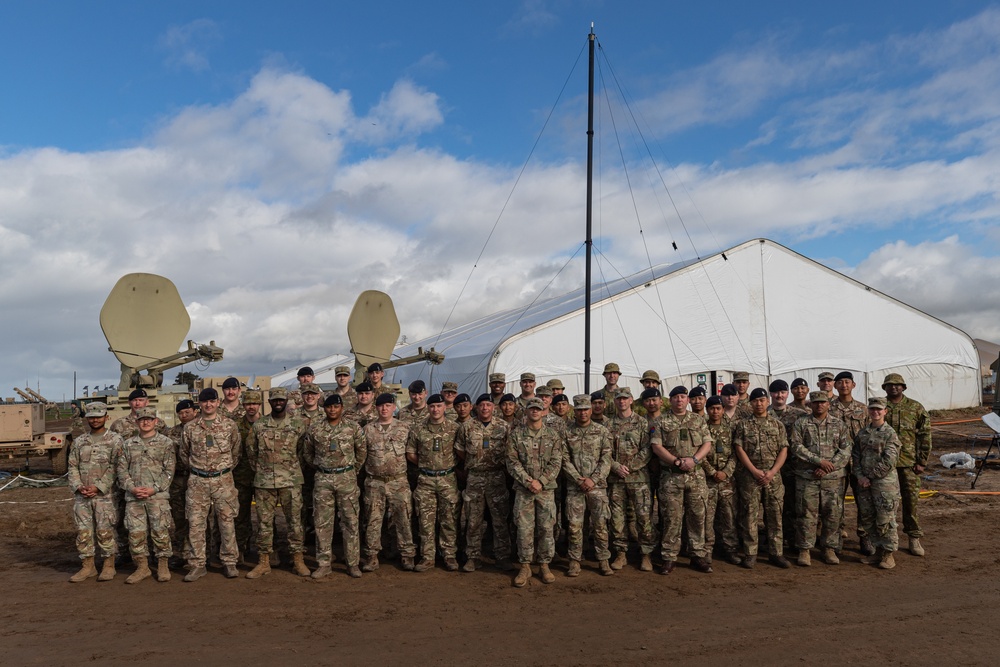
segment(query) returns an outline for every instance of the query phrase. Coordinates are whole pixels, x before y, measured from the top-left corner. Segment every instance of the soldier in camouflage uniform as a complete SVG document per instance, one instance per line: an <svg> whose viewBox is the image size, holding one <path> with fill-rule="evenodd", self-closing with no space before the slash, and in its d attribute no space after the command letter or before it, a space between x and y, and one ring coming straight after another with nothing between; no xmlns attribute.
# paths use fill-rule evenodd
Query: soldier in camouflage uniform
<svg viewBox="0 0 1000 667"><path fill-rule="evenodd" d="M560 379L556 378L552 378L545 384L552 390L553 396L561 395L565 394L565 386Z"/></svg>
<svg viewBox="0 0 1000 667"><path fill-rule="evenodd" d="M615 411L612 405L611 414L607 414L607 404L604 398L603 392L598 391L591 394L591 420L595 423L601 424L606 426Z"/></svg>
<svg viewBox="0 0 1000 667"><path fill-rule="evenodd" d="M553 400L551 406L552 413L563 420L566 426L572 425L574 418L574 412L571 406L568 395L563 394L553 395Z"/></svg>
<svg viewBox="0 0 1000 667"><path fill-rule="evenodd" d="M661 474L659 496L662 526L661 551L664 562L659 574L669 575L673 570L680 551L682 526L686 526L691 550L691 564L694 569L707 573L713 572L705 545L705 516L707 489L701 463L711 450L712 440L705 420L688 412L688 397L686 387L678 386L670 391L670 412L659 417L651 426L650 443L652 452L661 462Z"/></svg>
<svg viewBox="0 0 1000 667"><path fill-rule="evenodd" d="M472 414L473 408L470 395L462 393L457 395L454 401L454 409L455 415L453 419L456 423L461 424L473 420Z"/></svg>
<svg viewBox="0 0 1000 667"><path fill-rule="evenodd" d="M500 401L506 392L506 377L504 373L491 373L488 378L488 383L490 391L490 399L497 408L499 406Z"/></svg>
<svg viewBox="0 0 1000 667"><path fill-rule="evenodd" d="M235 377L229 377L222 383L222 391L223 399L219 407L218 413L222 416L229 418L236 422L245 413L245 409L240 399L242 390L240 383Z"/></svg>
<svg viewBox="0 0 1000 667"><path fill-rule="evenodd" d="M353 410L357 403L357 393L355 388L351 386L351 371L349 366L337 366L335 369L335 378L337 386L334 390L341 398L344 412L345 414Z"/></svg>
<svg viewBox="0 0 1000 667"><path fill-rule="evenodd" d="M655 548L655 534L652 522L652 498L648 466L651 454L647 420L632 410L632 392L627 386L619 389L615 401L617 414L606 422L612 444L611 473L608 477L608 491L610 511L610 536L616 553L611 569L621 569L626 563L628 540L626 520L631 505L636 524L641 554L640 571L652 571L650 556Z"/></svg>
<svg viewBox="0 0 1000 667"><path fill-rule="evenodd" d="M371 384L373 393L376 399L384 393L393 393L390 389L383 384L384 370L380 363L376 362L369 365L366 370L366 380Z"/></svg>
<svg viewBox="0 0 1000 667"><path fill-rule="evenodd" d="M704 386L699 385L692 388L688 393L690 407L690 411L694 414L701 417L707 421L706 405L707 403L707 393Z"/></svg>
<svg viewBox="0 0 1000 667"><path fill-rule="evenodd" d="M251 547L253 530L251 517L253 501L255 472L247 456L242 456L233 473L233 478L238 497L239 510L235 520L236 539L239 550L241 563L245 563L247 554ZM257 390L248 390L242 394L242 415L235 421L240 435L243 451L246 452L249 437L254 424L262 417L262 392ZM275 561L271 565L278 565Z"/></svg>
<svg viewBox="0 0 1000 667"><path fill-rule="evenodd" d="M839 419L847 425L849 441L853 443L854 439L861 429L868 424L868 413L866 404L853 398L852 393L856 385L852 373L848 371L842 371L834 377L834 386L838 396L830 401L830 415ZM866 556L874 554L874 548L866 534L863 526L858 516L856 530L859 540L861 552ZM856 478L851 472L851 462L849 458L844 476L845 494L847 487L851 488L853 496L857 499L859 491ZM840 529L841 545L843 539L846 535L846 524L842 518Z"/></svg>
<svg viewBox="0 0 1000 667"><path fill-rule="evenodd" d="M306 385L314 383L315 373L311 367L307 366L300 368L297 372L297 380L299 384L298 388L288 391L287 396L287 407L286 409L289 414L295 414L303 405L302 388Z"/></svg>
<svg viewBox="0 0 1000 667"><path fill-rule="evenodd" d="M239 555L236 542L234 521L238 511L238 497L231 472L241 458L242 446L238 429L234 421L218 416L218 392L212 388L206 388L199 393L200 416L184 427L179 457L190 472L186 500L186 511L189 527L185 550L190 571L184 578L185 583L195 581L206 575L206 530L208 513L214 513L220 530L220 554L226 578L238 577L236 565Z"/></svg>
<svg viewBox="0 0 1000 667"><path fill-rule="evenodd" d="M600 390L604 396L606 405L614 405L614 401L618 388L618 381L621 375L619 364L611 362L606 364L602 373L606 383L604 387Z"/></svg>
<svg viewBox="0 0 1000 667"><path fill-rule="evenodd" d="M516 413L516 421L523 424L525 417L525 407L528 401L536 395L536 377L534 373L529 372L525 372L520 375L519 384L521 392L516 399L517 406Z"/></svg>
<svg viewBox="0 0 1000 667"><path fill-rule="evenodd" d="M810 410L787 404L789 389L787 382L779 379L771 382L769 389L771 403L768 409L768 414L779 420L785 427L787 436L790 440L792 427L799 418L810 415ZM781 474L784 487L784 494L782 516L783 534L789 547L794 542L796 529L796 488L794 466L786 465L781 468Z"/></svg>
<svg viewBox="0 0 1000 667"><path fill-rule="evenodd" d="M835 376L832 372L827 371L819 373L817 382L818 390L825 392L831 401L835 398L834 392Z"/></svg>
<svg viewBox="0 0 1000 667"><path fill-rule="evenodd" d="M703 461L702 466L705 472L707 490L705 520L705 536L706 552L711 556L716 540L720 542L724 556L729 563L737 565L740 561L738 554L739 540L736 524L736 492L734 481L737 460L732 448L732 428L723 422L724 412L721 399L717 396L712 396L706 400L707 426L713 441L713 446Z"/></svg>
<svg viewBox="0 0 1000 667"><path fill-rule="evenodd" d="M511 428L521 424L517 417L517 401L513 394L508 393L503 396L498 404L501 419Z"/></svg>
<svg viewBox="0 0 1000 667"><path fill-rule="evenodd" d="M357 579L362 575L359 566L360 557L359 516L360 492L357 483L357 472L366 457L364 435L356 423L343 418L343 400L335 391L324 400L325 419L311 422L304 437L304 460L316 470L313 503L318 569L312 573L312 578L319 579L330 575L333 558L332 547L336 514L339 507L344 556L349 575Z"/></svg>
<svg viewBox="0 0 1000 667"><path fill-rule="evenodd" d="M364 509L365 539L361 571L370 572L379 569L378 555L381 548L381 533L384 517L388 508L390 525L395 533L397 543L402 559L402 568L408 572L414 569L415 548L412 535L412 496L407 476L406 446L409 434L409 426L393 417L396 406L394 394L383 393L375 400L379 415L378 420L367 425L363 430L366 446L364 491L362 495Z"/></svg>
<svg viewBox="0 0 1000 667"><path fill-rule="evenodd" d="M427 404L428 392L425 383L421 380L415 380L409 384L408 389L410 403L399 410L398 419L403 422L412 430L424 422L429 416L429 412Z"/></svg>
<svg viewBox="0 0 1000 667"><path fill-rule="evenodd" d="M116 509L112 493L115 486L115 459L122 446L121 437L105 428L108 413L104 403L94 402L87 404L85 414L89 432L74 438L71 442L68 459L68 484L74 495L73 514L76 527L76 546L82 562L81 569L71 577L70 582L79 583L98 574L95 565L95 542L104 560L99 581L108 581L114 578L116 572L114 563L115 541Z"/></svg>
<svg viewBox="0 0 1000 667"><path fill-rule="evenodd" d="M278 504L282 507L288 531L289 550L293 559L293 571L300 576L309 576L310 572L304 562L303 552L302 499L302 439L309 422L305 418L287 413L287 391L281 387L271 389L269 401L272 412L255 423L247 439L246 454L255 473L254 482L258 524L258 565L246 575L251 580L270 573L270 554L273 540L274 522Z"/></svg>
<svg viewBox="0 0 1000 667"><path fill-rule="evenodd" d="M155 429L156 410L147 406L138 411L137 420L140 434L124 441L116 458L116 475L120 488L126 493L126 512L125 523L128 530L130 552L137 570L125 580L127 584L135 584L151 576L148 561L149 552L146 540L151 537L158 562L157 581L164 582L171 580L168 563L171 552L171 539L172 522L170 512L169 491L176 463L175 445L168 436L157 433Z"/></svg>
<svg viewBox="0 0 1000 667"><path fill-rule="evenodd" d="M313 521L313 503L315 470L303 459L301 467L303 479L301 488L302 500L301 521L303 528L303 541L307 542L315 539L315 531ZM320 404L324 392L317 384L310 382L300 387L302 398L302 408L296 415L304 420L306 428L312 421L322 421L325 417L324 412Z"/></svg>
<svg viewBox="0 0 1000 667"><path fill-rule="evenodd" d="M606 428L591 421L590 394L574 395L574 422L566 429L566 445L562 465L567 490L566 511L568 526L568 556L570 561L566 576L574 577L580 575L580 563L583 554L584 522L586 511L590 512L594 546L601 574L607 576L615 574L609 563L610 558L608 528L609 514L607 492L607 477L611 470L611 438Z"/></svg>
<svg viewBox="0 0 1000 667"><path fill-rule="evenodd" d="M749 404L749 397L748 393L750 382L749 377L749 373L744 371L734 372L732 385L737 390L736 413L737 418L742 419L749 418L752 414L752 410Z"/></svg>
<svg viewBox="0 0 1000 667"><path fill-rule="evenodd" d="M898 549L896 514L900 501L899 479L895 473L900 447L899 439L894 430L885 422L886 398L873 397L868 400L869 424L861 429L855 438L852 453L853 471L858 483L859 493L856 497L859 519L873 543L875 550L871 558L864 561L868 564L876 564L883 569L892 569L895 565L893 553Z"/></svg>
<svg viewBox="0 0 1000 667"><path fill-rule="evenodd" d="M185 542L188 532L188 524L186 514L186 493L190 474L180 454L184 426L198 416L195 403L189 399L185 399L178 402L174 409L180 422L168 430L167 434L173 442L175 447L175 467L174 474L169 491L169 500L173 529L171 538L176 567L187 560L187 555L184 551Z"/></svg>
<svg viewBox="0 0 1000 667"><path fill-rule="evenodd" d="M445 418L454 421L458 415L455 410L454 406L455 400L458 395L458 385L454 382L443 382L440 393L444 400L445 404Z"/></svg>
<svg viewBox="0 0 1000 667"><path fill-rule="evenodd" d="M721 389L719 395L724 408L724 422L728 423L732 426L735 426L735 422L743 418L738 405L738 393L734 385L730 384L726 384Z"/></svg>
<svg viewBox="0 0 1000 667"><path fill-rule="evenodd" d="M740 465L736 471L736 484L738 491L738 505L741 516L739 527L746 554L740 566L751 569L755 566L758 550L758 529L761 518L761 502L763 496L763 520L767 536L770 562L778 567L787 568L791 566L783 554L781 515L784 492L780 471L787 457L787 436L783 424L767 413L768 402L767 393L761 388L757 388L749 395L753 413L750 418L736 421L733 433L733 447Z"/></svg>
<svg viewBox="0 0 1000 667"><path fill-rule="evenodd" d="M359 384L356 389L357 395L357 402L353 410L345 411L345 418L355 422L363 429L370 423L378 420L378 413L375 407L375 399L374 390L371 384L367 381Z"/></svg>
<svg viewBox="0 0 1000 667"><path fill-rule="evenodd" d="M540 577L544 583L552 583L555 579L548 566L555 554L554 530L556 511L554 493L562 466L566 438L554 429L545 425L542 420L544 404L540 398L534 397L526 401L526 424L513 429L508 437L507 456L507 468L514 481L515 489L514 515L517 532L517 551L521 567L513 582L514 587L525 587L531 575L531 562L535 559L540 565Z"/></svg>
<svg viewBox="0 0 1000 667"><path fill-rule="evenodd" d="M511 542L508 524L510 517L510 504L505 471L506 451L509 427L503 420L494 418L495 406L488 394L482 394L476 400L476 418L460 425L455 445L456 454L463 462L468 476L463 496L466 521L466 561L462 568L463 572L474 572L480 559L485 525L484 512L488 509L492 518L494 555L497 567L503 570L511 570Z"/></svg>
<svg viewBox="0 0 1000 667"><path fill-rule="evenodd" d="M794 400L789 403L789 407L800 409L805 414L809 414L808 395L810 392L808 382L803 378L795 378L790 385L790 392Z"/></svg>
<svg viewBox="0 0 1000 667"><path fill-rule="evenodd" d="M921 557L926 554L920 540L923 534L918 522L917 511L920 489L920 476L926 467L931 451L931 428L929 415L920 403L904 395L906 383L900 374L893 373L886 376L882 388L887 394L886 421L898 435L900 442L900 451L896 465L901 497L903 528L909 539L909 550L913 555Z"/></svg>
<svg viewBox="0 0 1000 667"><path fill-rule="evenodd" d="M840 562L836 552L840 546L840 527L843 516L844 488L843 479L851 452L851 441L847 424L829 414L829 399L824 391L810 393L811 416L799 418L793 426L789 445L791 461L796 483L796 547L799 551L798 565L811 566L810 550L816 543L817 520L821 529L819 540L824 562L832 565Z"/></svg>

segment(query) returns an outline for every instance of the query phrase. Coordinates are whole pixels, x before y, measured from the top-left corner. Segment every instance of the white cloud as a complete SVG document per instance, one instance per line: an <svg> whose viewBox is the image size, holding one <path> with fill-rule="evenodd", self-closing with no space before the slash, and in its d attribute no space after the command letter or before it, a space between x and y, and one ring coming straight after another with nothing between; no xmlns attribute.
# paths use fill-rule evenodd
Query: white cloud
<svg viewBox="0 0 1000 667"><path fill-rule="evenodd" d="M160 47L168 53L166 63L171 67L178 69L183 68L199 72L209 69L210 65L207 53L210 47L219 41L221 36L217 24L212 20L201 18L182 25L174 25L169 27L159 40Z"/></svg>

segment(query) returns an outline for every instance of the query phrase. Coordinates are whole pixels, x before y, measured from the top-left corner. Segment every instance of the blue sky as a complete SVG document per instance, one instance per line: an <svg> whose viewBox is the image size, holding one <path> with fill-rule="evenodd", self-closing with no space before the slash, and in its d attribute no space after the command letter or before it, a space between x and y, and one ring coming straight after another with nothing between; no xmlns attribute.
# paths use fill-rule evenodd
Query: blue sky
<svg viewBox="0 0 1000 667"><path fill-rule="evenodd" d="M655 263L704 255L757 236L772 238L984 338L1000 339L1000 304L969 285L996 283L1000 94L1000 6L987 2L879 3L723 2L679 7L663 2L357 3L0 3L0 304L9 323L0 342L18 347L0 374L0 386L31 384L61 399L74 370L91 381L113 381L118 374L97 325L97 311L119 275L133 271L159 272L175 281L192 314L192 338L217 340L228 352L214 373L268 373L347 347L343 321L360 289L384 289L393 296L409 339L439 331L564 82L566 90L501 221L452 323L521 303L537 294L576 247L583 203L585 56L576 64L592 20L602 48L601 82L624 87L643 134L628 130L624 108L612 104L599 112L598 221L604 250L615 266L639 269L647 259L636 232L638 213ZM641 149L644 141L657 162L685 224L649 183L658 179ZM629 167L631 198L611 126L612 111ZM553 288L569 288L582 269L573 268ZM533 230L531 248L518 241Z"/></svg>

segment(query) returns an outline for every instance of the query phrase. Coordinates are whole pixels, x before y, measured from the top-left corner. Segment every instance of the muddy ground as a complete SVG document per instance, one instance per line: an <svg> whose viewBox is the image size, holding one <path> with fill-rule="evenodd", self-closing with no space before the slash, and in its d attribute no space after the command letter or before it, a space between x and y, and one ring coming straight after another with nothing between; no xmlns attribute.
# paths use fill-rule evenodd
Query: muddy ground
<svg viewBox="0 0 1000 667"><path fill-rule="evenodd" d="M895 571L883 571L861 564L856 537L847 539L842 565L780 570L763 563L750 572L716 560L714 574L704 575L682 566L668 577L638 572L633 565L609 578L599 576L591 560L577 580L563 577L564 563L556 563L557 581L548 587L535 578L527 589L512 589L509 575L488 567L476 573L405 573L392 564L359 580L349 579L338 562L334 576L321 582L296 577L285 566L260 580L225 580L217 570L196 583L184 584L177 573L170 583L123 584L128 567L113 582L70 585L66 580L77 569L67 487L0 491L0 582L2 594L0 659L4 665L108 663L182 664L186 662L221 664L356 664L360 663L577 665L632 664L817 664L993 664L1000 585L999 496L938 495L920 501L928 557L921 559L900 551ZM989 430L977 422L937 426L928 489L969 491L971 478L965 471L942 470L936 455L947 450L984 454L989 441L968 439ZM986 468L976 490L1000 492L1000 468ZM934 415L936 420L976 419L983 409ZM849 525L853 525L854 505L848 505ZM29 462L43 469L44 460Z"/></svg>

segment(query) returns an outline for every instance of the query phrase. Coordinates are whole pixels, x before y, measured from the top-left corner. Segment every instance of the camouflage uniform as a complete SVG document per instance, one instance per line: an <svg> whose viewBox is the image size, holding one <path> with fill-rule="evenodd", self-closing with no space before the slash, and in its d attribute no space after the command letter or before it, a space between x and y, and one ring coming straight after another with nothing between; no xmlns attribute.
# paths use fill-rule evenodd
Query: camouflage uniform
<svg viewBox="0 0 1000 667"><path fill-rule="evenodd" d="M626 526L627 509L630 504L634 513L641 552L645 555L651 554L655 547L655 532L652 520L652 497L648 467L651 455L649 440L649 427L646 418L634 413L629 418L613 417L606 422L612 444L611 472L608 476L608 491L610 511L610 534L614 548L619 553L625 553L628 546L628 534ZM623 479L615 472L624 464L631 472Z"/></svg>
<svg viewBox="0 0 1000 667"><path fill-rule="evenodd" d="M455 451L455 441L459 426L453 421L445 419L441 424L433 424L428 421L415 425L410 430L406 447L406 453L416 455L419 475L413 498L418 520L421 558L425 562L433 563L435 555L435 526L440 523L440 549L445 559L454 559L457 551L457 515L459 503L459 494L455 470L457 462Z"/></svg>
<svg viewBox="0 0 1000 667"><path fill-rule="evenodd" d="M116 533L117 547L119 553L124 554L128 549L128 532L124 523L126 504L125 494L116 482L113 494L117 519ZM116 420L107 429L120 436L123 442L128 439L139 435L139 431L135 411L131 411L126 415ZM169 428L161 418L157 417L155 424L155 432L167 435Z"/></svg>
<svg viewBox="0 0 1000 667"><path fill-rule="evenodd" d="M237 422L247 414L244 406L242 403L238 403L237 408L230 410L221 401L217 411L218 415L225 417Z"/></svg>
<svg viewBox="0 0 1000 667"><path fill-rule="evenodd" d="M370 404L369 409L363 412L359 411L357 407L349 411L345 408L344 413L344 418L355 422L363 430L369 424L378 420L378 413L373 404Z"/></svg>
<svg viewBox="0 0 1000 667"><path fill-rule="evenodd" d="M411 403L399 409L397 418L408 426L409 426L411 431L421 426L429 416L429 411L426 403L421 409L414 408Z"/></svg>
<svg viewBox="0 0 1000 667"><path fill-rule="evenodd" d="M460 425L454 449L465 454L464 467L468 474L465 490L463 496L466 521L466 554L469 559L480 559L484 528L484 512L488 508L492 519L494 556L498 560L509 560L511 556L511 541L508 523L510 516L510 504L504 465L505 461L509 427L502 419L494 418L486 425L477 418Z"/></svg>
<svg viewBox="0 0 1000 667"><path fill-rule="evenodd" d="M848 403L843 403L837 398L832 398L829 402L830 406L829 415L837 418L847 424L849 441L853 443L854 439L863 427L867 426L869 422L868 413L866 404L853 399ZM857 481L851 470L852 463L849 457L844 478L845 494L847 488L851 488L853 496L857 498L860 490L857 485ZM857 534L860 539L867 536L859 516L857 522ZM845 525L843 519L841 525L842 530Z"/></svg>
<svg viewBox="0 0 1000 667"><path fill-rule="evenodd" d="M185 505L188 482L190 473L180 455L184 424L178 424L169 429L166 434L170 437L174 444L175 450L175 469L169 492L169 500L173 529L171 541L175 555L187 557L184 553L184 544L188 531L188 525Z"/></svg>
<svg viewBox="0 0 1000 667"><path fill-rule="evenodd" d="M304 438L304 459L316 469L313 506L316 535L316 555L319 566L329 566L332 561L332 544L336 514L339 505L342 537L345 563L350 567L358 566L360 555L359 515L360 493L357 483L357 471L365 457L365 441L361 430L356 423L342 419L334 426L326 419L311 423Z"/></svg>
<svg viewBox="0 0 1000 667"><path fill-rule="evenodd" d="M307 420L299 416L287 415L281 419L276 419L271 415L260 418L253 426L247 439L246 452L250 465L255 470L254 483L258 523L258 553L263 555L271 552L274 534L274 521L278 503L280 504L286 521L290 554L303 552L302 495L302 437L308 425Z"/></svg>
<svg viewBox="0 0 1000 667"><path fill-rule="evenodd" d="M235 531L238 548L241 554L246 554L249 550L253 536L252 512L255 472L247 456L243 456L232 472L238 500L238 511L235 521ZM246 452L249 437L255 422L250 422L244 413L236 422L243 447L243 451ZM259 416L257 421L263 418Z"/></svg>
<svg viewBox="0 0 1000 667"><path fill-rule="evenodd" d="M796 486L794 470L794 466L787 463L781 468L781 475L784 487L784 493L782 515L783 534L790 543L794 539L796 528ZM773 406L768 408L768 415L775 417L785 426L787 436L790 441L792 427L799 418L810 415L811 411L787 403L782 410L775 410Z"/></svg>
<svg viewBox="0 0 1000 667"><path fill-rule="evenodd" d="M190 471L186 499L186 513L189 527L185 551L191 569L205 566L206 558L205 538L208 514L213 512L218 523L220 532L220 558L225 565L235 565L238 559L238 550L235 538L234 519L238 510L237 497L231 471L240 458L242 447L236 423L226 418L207 420L201 416L184 426L179 457Z"/></svg>
<svg viewBox="0 0 1000 667"><path fill-rule="evenodd" d="M115 553L115 528L117 521L117 512L113 495L115 485L116 457L122 446L122 441L119 435L107 430L102 435L96 436L88 432L72 440L68 458L68 484L74 495L73 511L76 528L76 546L81 559L95 556L95 539L102 556L109 557ZM92 498L86 498L77 491L84 486L96 486L100 492Z"/></svg>
<svg viewBox="0 0 1000 667"><path fill-rule="evenodd" d="M341 396L343 406L345 413L354 409L357 404L357 392L353 387L349 386L344 393L340 393L336 388L332 393L336 393Z"/></svg>
<svg viewBox="0 0 1000 667"><path fill-rule="evenodd" d="M566 429L566 446L562 463L567 488L566 513L568 524L568 557L576 562L582 560L584 535L583 530L586 511L590 511L594 545L598 562L610 560L608 528L609 513L607 491L607 477L611 469L611 440L607 428L590 422L586 427L574 423ZM579 487L580 478L590 478L594 483L594 488L584 493Z"/></svg>
<svg viewBox="0 0 1000 667"><path fill-rule="evenodd" d="M412 495L406 475L407 469L405 457L409 426L394 418L390 424L384 425L374 422L367 425L363 430L366 446L364 491L362 496L366 530L363 556L367 560L375 559L381 549L381 530L387 506L390 524L395 533L400 555L407 558L413 558L416 552L412 534Z"/></svg>
<svg viewBox="0 0 1000 667"><path fill-rule="evenodd" d="M681 544L682 523L687 529L692 558L707 558L705 535L707 485L700 462L691 471L685 472L674 466L663 465L659 489L659 497L662 526L661 551L664 561L674 561L678 557ZM668 412L654 421L649 445L661 445L672 455L679 458L693 457L704 442L711 442L711 436L705 420L688 412L679 417Z"/></svg>
<svg viewBox="0 0 1000 667"><path fill-rule="evenodd" d="M898 549L896 513L900 501L899 477L893 473L896 467L900 449L899 439L892 427L885 423L877 428L870 425L863 427L855 438L852 453L853 470L856 477L865 476L870 482L870 488L860 488L856 498L859 520L875 547L890 553Z"/></svg>
<svg viewBox="0 0 1000 667"><path fill-rule="evenodd" d="M796 526L795 545L799 550L810 549L816 545L817 520L821 520L820 548L840 550L840 528L844 510L844 487L843 480L851 453L851 441L846 423L828 414L822 421L811 415L797 420L793 427L789 445L796 485ZM836 468L818 479L813 475L822 460L830 461Z"/></svg>
<svg viewBox="0 0 1000 667"><path fill-rule="evenodd" d="M508 472L513 477L515 489L514 514L517 531L518 561L526 565L534 560L541 564L549 564L555 553L554 531L556 512L554 492L562 465L565 438L552 428L544 425L536 431L527 426L520 426L513 429L509 435L506 455ZM533 479L542 484L542 490L535 495L527 489Z"/></svg>
<svg viewBox="0 0 1000 667"><path fill-rule="evenodd" d="M137 436L125 440L119 451L116 463L116 472L119 485L125 493L127 500L125 522L129 535L129 546L132 557L148 556L147 535L152 538L156 558L167 558L172 554L171 538L172 523L170 511L169 492L176 463L175 443L169 437L157 433L147 440ZM133 496L135 487L152 487L156 492L144 500Z"/></svg>
<svg viewBox="0 0 1000 667"><path fill-rule="evenodd" d="M919 538L924 535L918 523L917 510L920 488L920 475L912 468L916 465L926 466L931 452L931 431L929 414L920 403L904 395L898 404L887 400L886 421L898 435L900 443L900 449L896 467L900 490L904 533L913 538Z"/></svg>
<svg viewBox="0 0 1000 667"><path fill-rule="evenodd" d="M760 487L751 472L742 466L738 466L735 477L738 494L740 517L739 527L747 556L756 556L758 552L758 528L761 518L761 502L763 497L763 516L770 556L779 557L783 554L781 517L784 491L780 474L775 476L767 486ZM733 446L741 448L755 467L766 472L772 467L783 449L787 449L787 435L783 424L772 416L757 417L753 416L749 419L736 421L733 433Z"/></svg>
<svg viewBox="0 0 1000 667"><path fill-rule="evenodd" d="M750 407L749 395L740 396L736 406L736 410L734 418L738 420L747 419L753 416L753 412L751 406Z"/></svg>
<svg viewBox="0 0 1000 667"><path fill-rule="evenodd" d="M735 554L739 548L739 539L736 524L736 489L734 481L737 459L732 447L732 429L724 424L706 424L713 441L712 449L702 462L702 466L705 472L707 490L705 519L705 537L706 553L711 554L717 538L727 553ZM726 473L726 480L716 481L713 476L717 472Z"/></svg>

